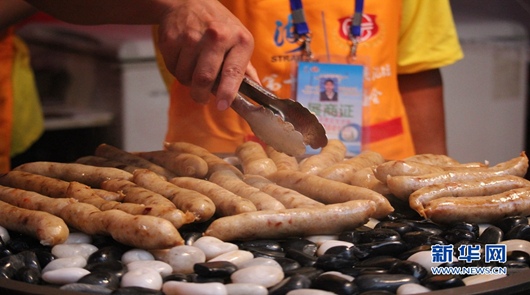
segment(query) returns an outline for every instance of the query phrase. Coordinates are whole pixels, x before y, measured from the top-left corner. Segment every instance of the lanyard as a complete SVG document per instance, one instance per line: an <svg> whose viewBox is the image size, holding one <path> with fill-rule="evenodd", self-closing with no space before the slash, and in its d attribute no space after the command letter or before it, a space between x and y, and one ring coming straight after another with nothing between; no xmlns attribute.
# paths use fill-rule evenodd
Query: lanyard
<svg viewBox="0 0 530 295"><path fill-rule="evenodd" d="M311 33L306 21L303 9L302 0L289 0L292 14L292 19L294 27L294 32L298 39L298 41L304 43L303 47L307 56L312 60L312 53L310 49ZM355 2L351 25L349 29L349 37L352 42L351 54L352 58L355 58L358 45L360 41L361 31L362 15L364 7L364 0L354 0Z"/></svg>

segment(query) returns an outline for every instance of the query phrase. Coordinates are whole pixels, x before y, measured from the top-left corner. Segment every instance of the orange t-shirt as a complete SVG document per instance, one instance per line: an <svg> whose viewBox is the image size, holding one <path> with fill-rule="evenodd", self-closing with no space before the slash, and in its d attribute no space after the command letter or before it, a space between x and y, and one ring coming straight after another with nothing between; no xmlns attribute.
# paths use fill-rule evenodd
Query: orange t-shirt
<svg viewBox="0 0 530 295"><path fill-rule="evenodd" d="M13 92L11 74L13 63L14 52L13 47L13 27L3 32L0 32L0 173L7 173L10 169L10 157L11 135L12 126Z"/></svg>
<svg viewBox="0 0 530 295"><path fill-rule="evenodd" d="M401 159L415 154L404 107L402 103L397 81L402 1L392 0L367 1L364 5L361 42L358 48L358 55L369 56L370 62L369 91L364 100L370 103L363 129L363 148L379 152L387 159ZM251 2L244 0L221 1L231 11L243 22L254 36L255 46L251 62L257 70L263 85L282 98L289 98L291 94L292 61L299 57L300 53L297 49L300 45L294 41L291 25L289 0L260 0ZM246 122L231 109L221 112L216 109L213 96L209 105L198 105L189 96L189 89L176 81L171 86L171 97L167 141L183 141L196 144L214 152L234 152L236 147L244 141L251 131ZM351 47L347 31L354 7L354 2L334 1L303 1L306 19L312 34L311 50L316 54L325 54L328 47L331 55L348 57Z"/></svg>

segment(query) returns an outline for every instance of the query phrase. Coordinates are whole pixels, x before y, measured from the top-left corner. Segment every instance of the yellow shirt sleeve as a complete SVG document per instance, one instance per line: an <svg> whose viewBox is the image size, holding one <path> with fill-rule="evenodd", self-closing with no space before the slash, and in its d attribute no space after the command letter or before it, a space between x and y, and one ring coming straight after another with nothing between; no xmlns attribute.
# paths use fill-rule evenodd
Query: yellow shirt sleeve
<svg viewBox="0 0 530 295"><path fill-rule="evenodd" d="M445 0L403 0L402 21L400 29L400 36L398 48L398 74L408 74L442 67L453 63L463 58L463 53L459 43L449 1Z"/></svg>

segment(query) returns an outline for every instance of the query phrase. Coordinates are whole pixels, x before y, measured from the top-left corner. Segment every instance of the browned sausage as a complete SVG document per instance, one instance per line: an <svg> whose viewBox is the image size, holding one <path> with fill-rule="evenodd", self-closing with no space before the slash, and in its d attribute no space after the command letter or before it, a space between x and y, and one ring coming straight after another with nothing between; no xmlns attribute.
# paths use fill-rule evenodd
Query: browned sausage
<svg viewBox="0 0 530 295"><path fill-rule="evenodd" d="M364 200L358 200L338 204L328 205L322 207L275 210L250 212L228 217L223 217L216 220L208 227L204 234L218 238L224 241L261 239L278 239L292 237L302 237L310 235L327 234L336 234L343 231L356 228L366 223L376 210L374 201Z"/></svg>
<svg viewBox="0 0 530 295"><path fill-rule="evenodd" d="M327 179L339 181L345 183L351 183L354 173L364 168L372 166L381 164L385 161L382 155L376 152L370 151L365 151L360 154L351 158L322 169L318 174L320 176Z"/></svg>
<svg viewBox="0 0 530 295"><path fill-rule="evenodd" d="M148 205L161 205L166 206L172 208L176 208L175 204L162 195L159 194L140 186L130 181L117 179L112 179L102 183L102 187L103 189L115 192L122 192L125 196L123 201L133 203Z"/></svg>
<svg viewBox="0 0 530 295"><path fill-rule="evenodd" d="M190 153L183 153L165 150L154 151L133 153L134 154L163 167L174 173L178 176L203 178L208 174L208 165L205 160L198 156Z"/></svg>
<svg viewBox="0 0 530 295"><path fill-rule="evenodd" d="M275 149L270 146L266 146L265 151L268 156L275 164L277 168L277 170L299 170L299 166L298 161L295 157L287 155L287 154L276 151Z"/></svg>
<svg viewBox="0 0 530 295"><path fill-rule="evenodd" d="M253 141L247 141L236 148L235 154L239 159L244 173L246 174L266 176L277 171L277 167L273 160L268 157L265 151L262 146L258 143Z"/></svg>
<svg viewBox="0 0 530 295"><path fill-rule="evenodd" d="M347 150L345 145L339 140L335 139L331 139L326 146L322 148L319 154L312 155L307 158L303 159L299 164L299 170L304 173L317 175L322 169L330 166L340 162L344 160Z"/></svg>
<svg viewBox="0 0 530 295"><path fill-rule="evenodd" d="M391 193L387 185L376 178L374 174L374 169L376 166L367 167L360 170L354 173L351 179L351 185L367 188L372 190L383 195L390 195Z"/></svg>
<svg viewBox="0 0 530 295"><path fill-rule="evenodd" d="M377 210L373 217L377 218L381 218L386 216L394 210L387 199L382 195L372 190L366 188L354 186L336 181L325 179L318 176L295 171L279 171L269 176L268 179L282 186L295 190L304 195L325 204L341 203L353 200L371 200L375 202Z"/></svg>
<svg viewBox="0 0 530 295"><path fill-rule="evenodd" d="M94 166L101 167L110 167L120 169L133 174L134 170L139 169L139 167L125 164L125 163L119 161L113 160L107 158L95 156L85 156L76 160L76 163Z"/></svg>

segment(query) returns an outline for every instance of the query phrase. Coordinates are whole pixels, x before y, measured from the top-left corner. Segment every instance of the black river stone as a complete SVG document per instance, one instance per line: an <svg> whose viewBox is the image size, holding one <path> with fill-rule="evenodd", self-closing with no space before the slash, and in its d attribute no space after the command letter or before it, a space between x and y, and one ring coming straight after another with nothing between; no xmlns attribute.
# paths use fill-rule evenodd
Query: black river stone
<svg viewBox="0 0 530 295"><path fill-rule="evenodd" d="M501 242L504 238L504 234L502 230L498 227L492 225L485 229L479 237L478 240L479 241L485 244L496 244Z"/></svg>
<svg viewBox="0 0 530 295"><path fill-rule="evenodd" d="M362 251L366 251L369 253L368 257L371 257L383 255L388 255L396 257L398 255L406 251L408 247L403 240L396 241L385 241L369 243L355 245Z"/></svg>
<svg viewBox="0 0 530 295"><path fill-rule="evenodd" d="M24 251L14 255L18 257L19 257L24 265L24 266L31 267L36 269L40 272L41 271L41 267L37 256L35 252L31 251Z"/></svg>
<svg viewBox="0 0 530 295"><path fill-rule="evenodd" d="M288 271L297 269L301 267L301 265L295 260L290 258L282 257L273 257L274 260L279 263L282 268L283 271L286 272Z"/></svg>
<svg viewBox="0 0 530 295"><path fill-rule="evenodd" d="M523 216L510 216L504 218L497 222L492 225L494 225L500 228L505 234L511 230L514 227L521 224L526 225L530 224L529 223L527 217Z"/></svg>
<svg viewBox="0 0 530 295"><path fill-rule="evenodd" d="M5 248L0 249L0 259L1 259L8 256L14 255L14 253L10 250L4 247Z"/></svg>
<svg viewBox="0 0 530 295"><path fill-rule="evenodd" d="M405 222L409 223L412 227L414 231L424 231L432 233L434 235L440 235L443 231L443 229L438 225L429 220L405 220Z"/></svg>
<svg viewBox="0 0 530 295"><path fill-rule="evenodd" d="M13 238L11 238L7 243L7 249L14 253L19 253L25 251L41 249L47 249L47 247L40 244L39 240L36 239L28 236L23 235Z"/></svg>
<svg viewBox="0 0 530 295"><path fill-rule="evenodd" d="M314 266L317 260L317 257L313 255L309 255L301 251L294 249L287 249L285 252L285 257L296 260L302 267Z"/></svg>
<svg viewBox="0 0 530 295"><path fill-rule="evenodd" d="M108 246L99 249L95 252L90 255L87 260L87 264L90 264L111 261L119 261L126 250L124 247Z"/></svg>
<svg viewBox="0 0 530 295"><path fill-rule="evenodd" d="M453 228L446 231L442 234L442 236L448 243L453 244L459 242L463 240L475 240L478 235L474 233L467 229L455 228Z"/></svg>
<svg viewBox="0 0 530 295"><path fill-rule="evenodd" d="M228 280L227 278L213 277L207 277L201 276L195 273L190 273L192 274L188 274L187 277L188 282L199 283L212 283L214 282L219 283L226 284Z"/></svg>
<svg viewBox="0 0 530 295"><path fill-rule="evenodd" d="M314 256L316 253L318 249L318 245L310 240L304 239L294 238L290 238L292 239L287 239L280 243L285 252L286 250L291 249L297 250L307 254L308 255Z"/></svg>
<svg viewBox="0 0 530 295"><path fill-rule="evenodd" d="M268 295L284 295L293 290L310 288L311 284L311 280L307 276L299 274L294 275L286 278L276 285L269 289Z"/></svg>
<svg viewBox="0 0 530 295"><path fill-rule="evenodd" d="M376 224L375 228L382 228L395 230L397 232L401 235L405 235L404 234L413 230L413 226L409 223L400 221L384 221Z"/></svg>
<svg viewBox="0 0 530 295"><path fill-rule="evenodd" d="M449 243L441 237L437 235L433 235L431 232L423 231L412 231L407 233L402 236L402 240L406 243L409 249L411 249L423 245L445 245Z"/></svg>
<svg viewBox="0 0 530 295"><path fill-rule="evenodd" d="M203 233L201 232L196 232L195 231L191 232L183 233L182 236L185 245L193 245L193 244L195 241L203 236Z"/></svg>
<svg viewBox="0 0 530 295"><path fill-rule="evenodd" d="M243 242L240 244L240 248L250 247L254 248L265 249L271 251L282 251L282 247L278 241L270 240L250 240L252 241L247 241Z"/></svg>
<svg viewBox="0 0 530 295"><path fill-rule="evenodd" d="M349 242L355 244L359 242L361 238L363 231L353 230L348 230L350 231L345 231L339 234L338 236L338 240L343 241Z"/></svg>
<svg viewBox="0 0 530 295"><path fill-rule="evenodd" d="M431 245L421 245L408 250L404 252L396 257L402 260L406 260L411 256L416 253L424 251L430 251L431 249Z"/></svg>
<svg viewBox="0 0 530 295"><path fill-rule="evenodd" d="M357 266L360 267L380 267L385 269L389 269L401 261L400 259L390 256L378 256L376 257L372 257L361 261Z"/></svg>
<svg viewBox="0 0 530 295"><path fill-rule="evenodd" d="M111 261L101 262L90 264L89 264L84 268L92 272L101 271L106 271L111 273L115 275L119 278L121 278L128 270L127 266L125 264L120 261L113 260Z"/></svg>
<svg viewBox="0 0 530 295"><path fill-rule="evenodd" d="M410 275L421 281L424 278L429 274L429 271L423 267L423 266L418 263L411 261L400 261L400 262L394 265L388 272L390 274L405 274Z"/></svg>
<svg viewBox="0 0 530 295"><path fill-rule="evenodd" d="M507 273L507 275L511 275L517 273L521 271L525 271L529 269L529 268L528 264L518 261L508 260L499 266L506 267Z"/></svg>
<svg viewBox="0 0 530 295"><path fill-rule="evenodd" d="M18 255L14 255L6 257L0 259L0 277L6 278L9 279L13 279L17 271L21 268L25 266L24 261L22 256Z"/></svg>
<svg viewBox="0 0 530 295"><path fill-rule="evenodd" d="M112 292L112 295L164 295L164 293L160 290L155 290L147 288L139 287L123 287Z"/></svg>
<svg viewBox="0 0 530 295"><path fill-rule="evenodd" d="M509 251L508 253L507 251L507 255L506 259L512 261L517 261L522 262L528 265L530 264L530 256L527 252L521 251Z"/></svg>
<svg viewBox="0 0 530 295"><path fill-rule="evenodd" d="M504 235L504 240L519 239L529 241L530 241L530 225L526 224L520 224L515 226Z"/></svg>
<svg viewBox="0 0 530 295"><path fill-rule="evenodd" d="M346 279L336 275L330 274L324 274L314 279L311 285L311 288L323 290L335 293L339 295L346 295L359 294L359 290L356 284Z"/></svg>
<svg viewBox="0 0 530 295"><path fill-rule="evenodd" d="M301 268L291 270L284 272L285 277L288 277L296 275L302 275L307 277L311 280L312 280L324 272L323 270L315 267L299 267Z"/></svg>
<svg viewBox="0 0 530 295"><path fill-rule="evenodd" d="M110 272L106 271L95 271L88 274L79 279L77 283L93 285L100 286L110 289L114 290L119 288L120 284L120 279L114 274Z"/></svg>
<svg viewBox="0 0 530 295"><path fill-rule="evenodd" d="M33 267L25 266L17 270L14 276L14 280L15 280L31 284L39 285L42 284L41 273L38 269L37 269Z"/></svg>
<svg viewBox="0 0 530 295"><path fill-rule="evenodd" d="M477 223L472 223L461 221L463 222L458 222L453 224L448 228L451 229L463 229L467 230L471 232L477 237L479 237L480 232L479 234L480 229Z"/></svg>
<svg viewBox="0 0 530 295"><path fill-rule="evenodd" d="M174 281L187 282L188 280L188 278L186 274L178 273L174 273L169 275L163 278L163 282L170 281Z"/></svg>
<svg viewBox="0 0 530 295"><path fill-rule="evenodd" d="M80 283L74 283L70 284L67 284L60 287L61 290L70 291L81 292L91 294L114 294L112 290L101 286L88 284Z"/></svg>
<svg viewBox="0 0 530 295"><path fill-rule="evenodd" d="M388 269L387 268L371 266L354 266L356 267L348 268L344 268L337 270L340 272L346 275L350 276L355 277L368 274L384 274L388 273Z"/></svg>
<svg viewBox="0 0 530 295"><path fill-rule="evenodd" d="M343 268L350 268L356 265L360 261L354 257L348 257L335 254L324 254L319 256L315 264L315 267L323 269L325 271L336 271Z"/></svg>
<svg viewBox="0 0 530 295"><path fill-rule="evenodd" d="M199 263L194 264L194 271L199 275L204 277L219 278L223 278L228 277L238 269L236 265L228 261L215 261L211 262Z"/></svg>
<svg viewBox="0 0 530 295"><path fill-rule="evenodd" d="M357 243L369 243L383 241L396 241L401 239L401 238L400 234L396 231L392 229L386 228L374 228L373 230L367 231L362 233L360 239Z"/></svg>
<svg viewBox="0 0 530 295"><path fill-rule="evenodd" d="M38 250L34 252L36 254L40 267L43 268L50 262L58 258L57 257L57 256L47 251Z"/></svg>
<svg viewBox="0 0 530 295"><path fill-rule="evenodd" d="M238 249L245 250L251 252L254 256L255 257L263 257L267 258L280 257L285 257L285 253L280 251L270 250L265 248L248 246L242 246Z"/></svg>
<svg viewBox="0 0 530 295"><path fill-rule="evenodd" d="M460 276L452 275L434 275L424 279L421 283L426 287L432 290L446 289L451 288L464 286L465 285Z"/></svg>
<svg viewBox="0 0 530 295"><path fill-rule="evenodd" d="M411 275L401 274L384 274L382 275L363 275L355 278L354 282L355 282L361 292L373 290L384 290L395 293L399 286L409 283L414 283L419 284L420 282L418 279Z"/></svg>

